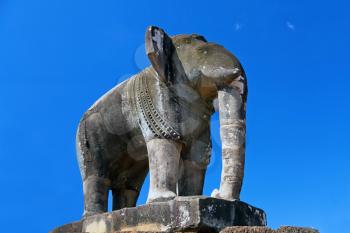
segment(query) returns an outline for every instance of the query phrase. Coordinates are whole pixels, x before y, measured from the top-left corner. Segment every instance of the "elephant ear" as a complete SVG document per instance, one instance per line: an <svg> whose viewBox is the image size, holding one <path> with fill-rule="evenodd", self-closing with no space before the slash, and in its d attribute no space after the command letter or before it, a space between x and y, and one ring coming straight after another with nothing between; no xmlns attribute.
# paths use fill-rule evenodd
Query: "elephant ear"
<svg viewBox="0 0 350 233"><path fill-rule="evenodd" d="M166 83L173 83L174 75L174 71L172 65L172 57L174 49L174 46L171 39L164 31L164 30L155 26L151 26L147 28L145 42L146 40L146 52L154 69L155 69L158 74L159 78Z"/></svg>

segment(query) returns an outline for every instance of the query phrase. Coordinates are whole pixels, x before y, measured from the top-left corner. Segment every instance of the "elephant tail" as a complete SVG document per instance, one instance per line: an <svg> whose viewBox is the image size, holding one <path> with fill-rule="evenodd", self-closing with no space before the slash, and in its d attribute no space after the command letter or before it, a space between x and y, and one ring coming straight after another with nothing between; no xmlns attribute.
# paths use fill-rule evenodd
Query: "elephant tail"
<svg viewBox="0 0 350 233"><path fill-rule="evenodd" d="M86 121L86 116L84 115L80 121L78 127L76 134L76 154L79 167L81 174L82 179L85 180L86 174L86 165L85 160L92 156L89 150L89 144L87 136Z"/></svg>

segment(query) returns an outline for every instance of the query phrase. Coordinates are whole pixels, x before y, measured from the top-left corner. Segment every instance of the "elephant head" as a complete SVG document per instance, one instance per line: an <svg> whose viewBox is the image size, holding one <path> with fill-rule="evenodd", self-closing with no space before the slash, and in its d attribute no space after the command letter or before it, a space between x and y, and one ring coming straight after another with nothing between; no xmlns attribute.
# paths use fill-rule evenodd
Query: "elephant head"
<svg viewBox="0 0 350 233"><path fill-rule="evenodd" d="M231 84L235 81L241 81L241 83L235 83L242 93L246 95L246 83L244 71L238 60L235 56L222 46L214 43L207 42L204 37L196 34L188 35L181 35L170 37L161 29L156 27L150 26L146 33L146 51L153 67L157 72L159 76L164 82L172 84L184 82L190 82L190 85L196 89L204 99L215 99L220 89L225 87Z"/></svg>
<svg viewBox="0 0 350 233"><path fill-rule="evenodd" d="M235 56L222 46L214 43L207 42L203 36L193 34L191 35L180 35L172 37L168 36L163 30L157 27L152 26L147 29L146 36L146 51L149 58L154 69L158 75L158 79L165 83L170 87L180 86L176 84L185 84L189 86L205 101L213 105L220 115L220 133L222 144L222 158L223 164L221 178L220 189L213 191L212 196L229 200L238 199L242 184L244 170L245 150L245 106L247 95L247 83L244 71L239 61Z"/></svg>

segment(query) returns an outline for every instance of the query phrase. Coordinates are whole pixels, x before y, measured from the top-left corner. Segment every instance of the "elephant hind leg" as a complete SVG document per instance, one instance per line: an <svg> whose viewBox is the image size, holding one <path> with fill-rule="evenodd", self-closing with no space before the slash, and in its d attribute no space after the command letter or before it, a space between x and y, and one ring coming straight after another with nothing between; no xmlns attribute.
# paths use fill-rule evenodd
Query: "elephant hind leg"
<svg viewBox="0 0 350 233"><path fill-rule="evenodd" d="M135 207L136 205L137 199L139 195L139 191L138 190L126 189L116 190L118 189L112 189L113 201L112 211L117 210L128 207Z"/></svg>
<svg viewBox="0 0 350 233"><path fill-rule="evenodd" d="M128 207L135 207L140 192L146 176L148 172L148 161L146 158L145 160L139 161L134 164L129 168L127 173L124 173L125 177L125 182L121 185L115 186L112 188L113 200L113 205L112 210L116 210Z"/></svg>
<svg viewBox="0 0 350 233"><path fill-rule="evenodd" d="M77 134L77 155L83 181L84 199L84 217L95 214L106 212L108 205L108 193L110 186L110 181L107 176L107 172L104 158L106 157L105 146L104 142L107 137L106 131L102 123L101 117L99 113L94 113L85 117L80 123Z"/></svg>
<svg viewBox="0 0 350 233"><path fill-rule="evenodd" d="M103 177L95 176L89 176L83 181L84 197L84 215L82 216L86 217L94 214L106 212L108 208L108 194L110 185L110 181L107 179Z"/></svg>

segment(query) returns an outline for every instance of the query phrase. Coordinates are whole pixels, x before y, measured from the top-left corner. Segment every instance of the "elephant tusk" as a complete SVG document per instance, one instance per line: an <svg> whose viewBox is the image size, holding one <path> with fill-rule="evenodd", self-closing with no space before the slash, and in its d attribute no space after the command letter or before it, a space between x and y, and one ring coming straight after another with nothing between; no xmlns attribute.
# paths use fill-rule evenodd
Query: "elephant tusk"
<svg viewBox="0 0 350 233"><path fill-rule="evenodd" d="M204 72L207 77L216 78L222 78L233 77L239 74L241 70L238 68L229 69L221 67L218 68Z"/></svg>

